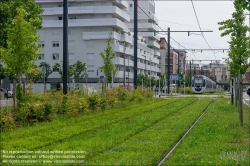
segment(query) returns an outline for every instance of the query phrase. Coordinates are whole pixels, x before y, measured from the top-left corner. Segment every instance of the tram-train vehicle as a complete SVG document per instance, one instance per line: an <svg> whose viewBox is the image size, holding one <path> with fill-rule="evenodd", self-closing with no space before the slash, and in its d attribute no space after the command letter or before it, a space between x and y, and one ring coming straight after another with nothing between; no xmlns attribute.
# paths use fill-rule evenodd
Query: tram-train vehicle
<svg viewBox="0 0 250 166"><path fill-rule="evenodd" d="M211 92L215 92L216 88L216 83L207 77L203 75L195 75L193 76L192 77L192 92L195 93L200 93Z"/></svg>

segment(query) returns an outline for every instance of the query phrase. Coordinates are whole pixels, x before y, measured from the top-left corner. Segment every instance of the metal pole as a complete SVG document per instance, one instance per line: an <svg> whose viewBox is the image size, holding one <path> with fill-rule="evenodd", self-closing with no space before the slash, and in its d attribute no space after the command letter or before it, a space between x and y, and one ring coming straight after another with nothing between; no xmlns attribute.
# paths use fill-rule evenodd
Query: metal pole
<svg viewBox="0 0 250 166"><path fill-rule="evenodd" d="M191 59L190 62L190 87L192 87L191 82Z"/></svg>
<svg viewBox="0 0 250 166"><path fill-rule="evenodd" d="M130 68L129 64L130 58L129 54L128 56L128 87L129 85L129 78Z"/></svg>
<svg viewBox="0 0 250 166"><path fill-rule="evenodd" d="M43 71L44 85L44 95L46 90L46 84L45 79L46 69L44 65L43 67Z"/></svg>
<svg viewBox="0 0 250 166"><path fill-rule="evenodd" d="M68 93L68 89L67 85L68 81L68 2L67 0L63 0L63 94L67 94Z"/></svg>
<svg viewBox="0 0 250 166"><path fill-rule="evenodd" d="M124 83L123 81L124 87L125 90L125 80L126 82L125 77L125 41L124 43L124 49L123 60L124 58L123 62L124 72L123 70L124 79Z"/></svg>
<svg viewBox="0 0 250 166"><path fill-rule="evenodd" d="M138 88L137 87L137 41L138 35L137 31L138 31L137 27L138 21L137 23L138 13L138 9L137 4L138 6L138 0L134 0L134 89Z"/></svg>
<svg viewBox="0 0 250 166"><path fill-rule="evenodd" d="M168 83L167 81L168 85L168 95L170 92L170 28L168 28Z"/></svg>
<svg viewBox="0 0 250 166"><path fill-rule="evenodd" d="M150 58L150 91L151 89L151 56Z"/></svg>
<svg viewBox="0 0 250 166"><path fill-rule="evenodd" d="M178 52L178 69L177 74L178 72L178 76L179 78L179 49ZM178 80L177 92L178 94L179 86L179 82L180 82L178 78Z"/></svg>
<svg viewBox="0 0 250 166"><path fill-rule="evenodd" d="M184 76L184 83L183 81L184 85L184 96L185 94L185 73Z"/></svg>
<svg viewBox="0 0 250 166"><path fill-rule="evenodd" d="M159 86L158 90L159 96L160 98L160 75L159 77Z"/></svg>
<svg viewBox="0 0 250 166"><path fill-rule="evenodd" d="M143 77L142 79L142 90L143 88Z"/></svg>

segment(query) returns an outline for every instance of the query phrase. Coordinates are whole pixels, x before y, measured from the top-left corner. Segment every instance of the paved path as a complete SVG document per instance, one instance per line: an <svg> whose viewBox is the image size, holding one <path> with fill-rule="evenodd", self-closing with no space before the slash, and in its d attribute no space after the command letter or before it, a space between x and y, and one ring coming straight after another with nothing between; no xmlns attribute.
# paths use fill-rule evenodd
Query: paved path
<svg viewBox="0 0 250 166"><path fill-rule="evenodd" d="M243 92L243 102L247 104L249 107L250 105L250 96L248 96L246 92Z"/></svg>
<svg viewBox="0 0 250 166"><path fill-rule="evenodd" d="M0 106L4 107L5 106L12 106L13 104L13 99L11 98L7 100L0 100Z"/></svg>

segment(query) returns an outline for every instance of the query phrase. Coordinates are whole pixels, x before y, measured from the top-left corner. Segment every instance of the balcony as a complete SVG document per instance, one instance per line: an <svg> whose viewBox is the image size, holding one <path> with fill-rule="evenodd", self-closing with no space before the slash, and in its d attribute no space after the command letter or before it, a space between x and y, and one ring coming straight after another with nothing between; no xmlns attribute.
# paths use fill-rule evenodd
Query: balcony
<svg viewBox="0 0 250 166"><path fill-rule="evenodd" d="M159 52L155 50L154 51L154 55L160 56L160 52Z"/></svg>
<svg viewBox="0 0 250 166"><path fill-rule="evenodd" d="M119 44L117 44L113 46L113 49L115 52L124 53L124 46Z"/></svg>
<svg viewBox="0 0 250 166"><path fill-rule="evenodd" d="M125 33L123 35L122 33L121 40L122 41L124 41L128 43L132 43L133 41L133 37L132 36Z"/></svg>
<svg viewBox="0 0 250 166"><path fill-rule="evenodd" d="M128 9L129 7L129 5L127 1L121 0L114 0L114 2L117 6Z"/></svg>
<svg viewBox="0 0 250 166"><path fill-rule="evenodd" d="M138 32L138 36L141 37L147 37L152 38L159 41L160 40L160 36L158 35L154 35L154 32Z"/></svg>
<svg viewBox="0 0 250 166"><path fill-rule="evenodd" d="M138 23L138 29L145 29L146 27L146 29L158 31L159 30L158 26L154 25L156 24L150 23ZM128 28L133 29L134 27L134 23L127 23Z"/></svg>
<svg viewBox="0 0 250 166"><path fill-rule="evenodd" d="M160 45L155 41L148 41L148 46L154 47L160 49Z"/></svg>
<svg viewBox="0 0 250 166"><path fill-rule="evenodd" d="M74 7L68 7L68 14L112 14L116 16L118 18L123 20L130 21L130 17L127 13L123 11L119 8L115 6L100 6L102 7L96 6L78 6ZM63 7L56 7L52 8L44 8L44 11L42 15L63 15Z"/></svg>
<svg viewBox="0 0 250 166"><path fill-rule="evenodd" d="M110 32L108 31L104 31L106 32L83 32L83 39L85 40L100 39L107 39L109 38L109 34ZM119 40L121 39L121 34L117 33L118 32L113 31L111 37L111 38Z"/></svg>
<svg viewBox="0 0 250 166"><path fill-rule="evenodd" d="M127 31L127 27L124 22L116 18L105 18L101 19L72 19L68 20L68 26L71 27L99 27L110 26L120 28L124 30L125 31ZM44 27L42 28L50 28L59 27L63 27L63 20L43 20L42 26Z"/></svg>

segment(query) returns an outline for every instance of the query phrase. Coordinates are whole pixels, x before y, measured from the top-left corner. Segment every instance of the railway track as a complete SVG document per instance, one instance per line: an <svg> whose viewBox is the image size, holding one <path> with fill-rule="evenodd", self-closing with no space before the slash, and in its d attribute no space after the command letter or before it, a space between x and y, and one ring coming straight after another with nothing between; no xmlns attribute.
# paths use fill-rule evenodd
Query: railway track
<svg viewBox="0 0 250 166"><path fill-rule="evenodd" d="M156 165L159 166L165 161L174 150L186 136L197 123L206 112L214 101L214 99L203 111L200 116L196 119L190 127L190 128L185 131L180 138L180 139L177 140L173 145L163 156L157 163Z"/></svg>

